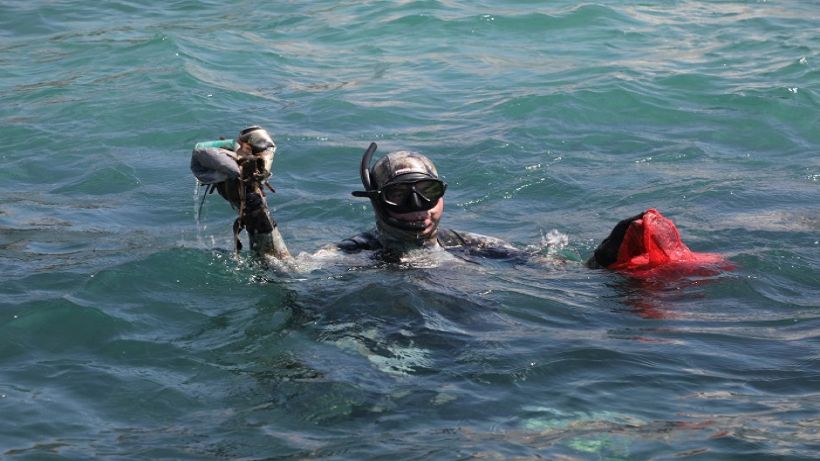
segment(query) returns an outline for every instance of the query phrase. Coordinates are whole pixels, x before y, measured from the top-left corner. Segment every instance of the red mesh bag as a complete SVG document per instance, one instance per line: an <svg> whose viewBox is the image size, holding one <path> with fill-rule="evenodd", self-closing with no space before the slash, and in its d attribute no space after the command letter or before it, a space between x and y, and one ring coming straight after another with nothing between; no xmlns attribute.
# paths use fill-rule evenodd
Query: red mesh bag
<svg viewBox="0 0 820 461"><path fill-rule="evenodd" d="M641 218L633 220L629 225L619 248L616 261L606 267L610 269L634 272L643 272L662 267L674 266L680 268L691 268L707 266L726 266L726 260L718 254L692 252L682 241L680 235L674 223L663 216L656 209L648 209Z"/></svg>

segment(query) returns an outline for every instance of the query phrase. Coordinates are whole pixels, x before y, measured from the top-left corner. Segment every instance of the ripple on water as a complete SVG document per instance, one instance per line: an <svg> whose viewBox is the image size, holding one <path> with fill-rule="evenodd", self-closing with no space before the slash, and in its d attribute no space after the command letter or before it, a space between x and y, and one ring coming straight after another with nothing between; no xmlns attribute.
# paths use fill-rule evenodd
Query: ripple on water
<svg viewBox="0 0 820 461"><path fill-rule="evenodd" d="M0 179L0 405L1 458L335 459L416 458L561 459L746 458L814 459L818 450L817 182L816 6L811 2L634 2L617 6L558 2L282 2L260 5L217 2L67 2L1 2ZM352 199L361 149L375 138L383 152L407 147L429 153L450 185L445 226L500 236L541 254L528 264L419 258L394 265L358 257L304 253L373 225L368 202ZM270 203L297 260L293 265L256 263L231 251L232 210L214 195L198 228L192 210L188 163L193 142L231 135L249 123L268 126L280 147ZM670 214L693 250L725 253L736 267L730 271L644 279L582 268L580 264L616 221L651 206Z"/></svg>

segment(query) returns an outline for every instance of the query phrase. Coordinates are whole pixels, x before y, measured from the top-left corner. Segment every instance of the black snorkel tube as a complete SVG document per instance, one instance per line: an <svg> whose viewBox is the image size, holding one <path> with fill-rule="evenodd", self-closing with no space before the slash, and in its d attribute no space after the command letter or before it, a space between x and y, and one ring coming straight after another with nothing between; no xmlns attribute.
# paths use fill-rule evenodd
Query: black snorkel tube
<svg viewBox="0 0 820 461"><path fill-rule="evenodd" d="M366 191L353 191L351 195L358 197L369 197L376 207L376 199L375 195L376 189L373 187L370 176L370 166L373 155L377 149L377 144L373 141L363 155L360 167L360 177L365 190Z"/></svg>

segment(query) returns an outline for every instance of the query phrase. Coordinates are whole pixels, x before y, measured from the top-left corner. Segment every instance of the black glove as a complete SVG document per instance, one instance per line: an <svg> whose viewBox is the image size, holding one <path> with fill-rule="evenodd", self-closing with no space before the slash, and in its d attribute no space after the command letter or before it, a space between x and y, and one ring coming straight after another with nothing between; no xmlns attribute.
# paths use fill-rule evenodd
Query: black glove
<svg viewBox="0 0 820 461"><path fill-rule="evenodd" d="M593 268L605 268L617 261L618 253L626 232L632 222L643 217L644 211L638 214L620 221L615 225L609 236L602 241L595 250L592 257L587 261L587 266Z"/></svg>
<svg viewBox="0 0 820 461"><path fill-rule="evenodd" d="M246 195L246 199L244 211L244 216L240 217L248 233L252 235L263 233L270 233L276 225L275 221L271 218L266 202L259 192L251 192Z"/></svg>

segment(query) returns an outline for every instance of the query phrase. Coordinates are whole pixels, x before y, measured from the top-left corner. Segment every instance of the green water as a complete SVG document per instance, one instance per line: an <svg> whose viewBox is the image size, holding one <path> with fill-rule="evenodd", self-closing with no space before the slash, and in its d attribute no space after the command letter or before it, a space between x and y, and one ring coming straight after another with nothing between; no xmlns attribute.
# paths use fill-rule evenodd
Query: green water
<svg viewBox="0 0 820 461"><path fill-rule="evenodd" d="M820 160L820 5L810 1L539 2L535 1L285 2L66 2L0 2L0 458L16 460L73 459L779 459L815 459L819 456L820 258ZM374 140L382 152L412 148L430 156L449 185L443 226L491 235L568 260L563 264L466 263L444 257L403 265L380 264L365 257L335 258L312 255L316 250L373 226L368 203L349 194L360 187L357 169L361 153ZM232 251L233 210L217 196L210 196L197 222L195 183L187 168L194 143L231 136L251 123L266 126L278 145L270 205L301 270L264 269ZM579 265L617 221L652 206L674 220L692 250L722 253L736 269L680 278L639 280Z"/></svg>

